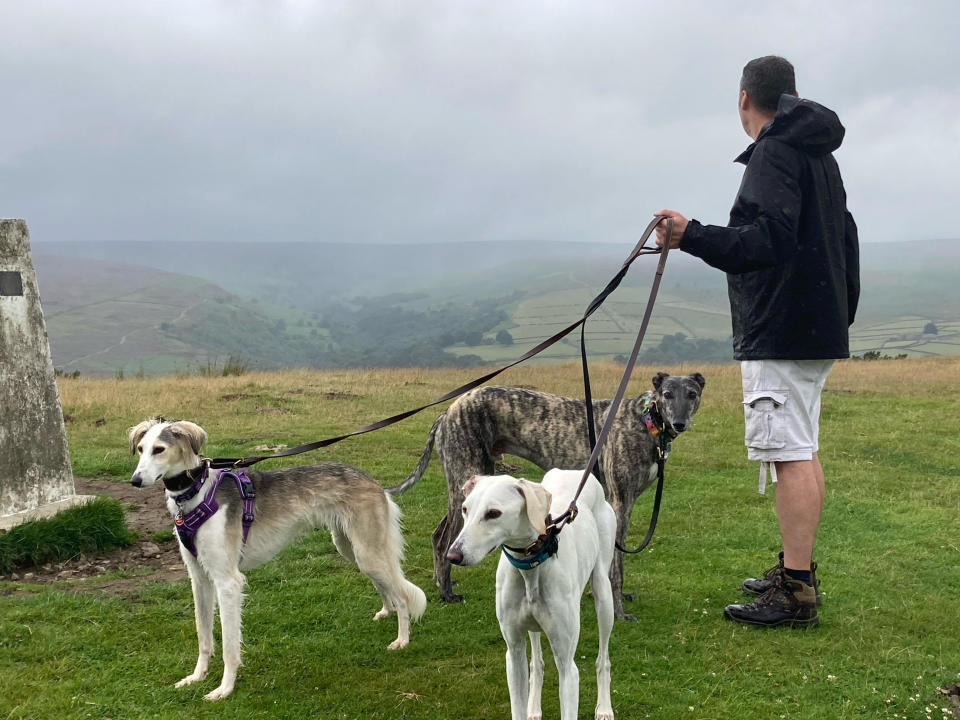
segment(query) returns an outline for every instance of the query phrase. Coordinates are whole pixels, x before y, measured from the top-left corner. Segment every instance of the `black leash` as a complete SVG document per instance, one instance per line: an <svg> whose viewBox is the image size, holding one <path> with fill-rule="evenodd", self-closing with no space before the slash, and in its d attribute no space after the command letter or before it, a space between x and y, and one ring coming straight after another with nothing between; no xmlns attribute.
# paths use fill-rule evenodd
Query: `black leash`
<svg viewBox="0 0 960 720"><path fill-rule="evenodd" d="M637 548L633 550L626 549L619 544L619 542L615 543L615 547L622 552L628 554L637 554L646 548L652 540L658 520L664 483L666 455L664 449L664 442L662 439L658 444L658 474L657 485L652 513L649 527L646 536ZM660 438L664 437L662 433Z"/></svg>
<svg viewBox="0 0 960 720"><path fill-rule="evenodd" d="M589 317L619 285L633 261L641 255L661 254L654 286L658 287L667 251L666 246L662 251L655 247L645 247L646 242L661 219L656 216L649 224L619 271L589 305L582 318L563 329L525 353L518 359L496 370L463 385L424 405L381 420L349 433L305 444L270 455L239 458L215 458L210 460L210 467L216 469L248 467L265 460L293 456L329 446L351 437L375 431L396 423L429 408L455 398L485 383L505 371L533 357L554 344L585 323ZM654 290L644 318L640 334L623 383L624 388L635 361L640 342L645 332L656 291ZM581 491L588 474L596 461L597 450L601 445L607 434L603 431L599 444L595 444L591 462L580 486ZM614 416L622 395L611 409ZM592 416L592 408L588 401L588 417ZM669 226L672 230L672 219L668 219Z"/></svg>
<svg viewBox="0 0 960 720"><path fill-rule="evenodd" d="M655 217L647 229L647 235L662 219L666 219L668 240L662 248L655 276L639 331L616 394L611 402L605 421L593 445L591 454L576 493L569 507L560 517L551 521L543 538L559 533L564 525L574 520L578 512L576 503L590 475L597 463L600 452L611 429L623 399L647 329L664 270L669 248L669 240L672 236L673 226L673 218ZM638 552L648 545L653 535L658 517L662 493L665 459L661 439L658 444L659 457L658 462L658 483L652 520L646 538L641 546L633 552ZM587 402L588 432L593 433L593 408ZM583 319L583 323L596 307L592 302ZM584 352L585 385L589 383L586 371L586 361ZM585 394L589 396L589 389L585 387Z"/></svg>

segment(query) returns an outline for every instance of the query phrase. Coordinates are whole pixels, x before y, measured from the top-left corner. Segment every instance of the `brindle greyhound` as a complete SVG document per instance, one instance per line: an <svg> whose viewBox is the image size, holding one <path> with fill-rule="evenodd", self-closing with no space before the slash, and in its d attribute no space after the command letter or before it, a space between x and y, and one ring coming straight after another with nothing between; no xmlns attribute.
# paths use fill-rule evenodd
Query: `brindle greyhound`
<svg viewBox="0 0 960 720"><path fill-rule="evenodd" d="M435 420L416 470L401 484L387 491L395 496L403 493L423 477L435 444L448 483L448 512L433 534L435 579L444 602L459 602L463 598L453 592L447 550L461 528L462 485L473 475L493 475L495 463L505 452L525 459L545 470L585 468L591 452L586 429L586 402L525 389L501 387L481 387L462 396ZM698 408L705 381L701 373L674 377L662 372L653 377L653 391L623 401L599 459L596 473L605 486L607 498L617 514L617 543L623 548L635 499L656 479L658 443L648 430L642 409L649 398L655 402L654 417L671 437L687 430ZM622 590L623 554L617 551L610 570L616 617L633 619L624 612ZM611 401L595 399L593 406L598 427L604 422Z"/></svg>

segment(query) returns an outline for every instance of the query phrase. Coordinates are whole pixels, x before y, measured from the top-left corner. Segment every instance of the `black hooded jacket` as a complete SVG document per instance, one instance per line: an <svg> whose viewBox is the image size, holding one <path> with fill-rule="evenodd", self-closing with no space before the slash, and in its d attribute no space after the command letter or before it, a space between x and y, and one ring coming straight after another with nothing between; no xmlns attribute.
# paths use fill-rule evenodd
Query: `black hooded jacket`
<svg viewBox="0 0 960 720"><path fill-rule="evenodd" d="M737 159L747 165L727 227L703 225L692 219L681 241L681 249L726 272L732 319L734 355L737 360L845 358L849 356L848 327L854 321L859 295L859 255L856 223L846 208L846 197L839 169L832 152L840 146L845 132L836 114L819 104L783 94L775 118Z"/></svg>

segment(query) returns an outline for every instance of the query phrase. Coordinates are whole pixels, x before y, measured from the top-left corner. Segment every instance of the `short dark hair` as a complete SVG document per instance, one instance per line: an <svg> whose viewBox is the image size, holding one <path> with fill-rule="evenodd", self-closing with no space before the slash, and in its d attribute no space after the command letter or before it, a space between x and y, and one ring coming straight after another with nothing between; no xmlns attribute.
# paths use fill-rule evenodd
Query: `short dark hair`
<svg viewBox="0 0 960 720"><path fill-rule="evenodd" d="M740 84L740 90L746 90L752 102L757 109L766 112L776 112L781 94L788 94L797 95L795 83L794 68L791 63L782 57L772 55L753 59L744 66Z"/></svg>

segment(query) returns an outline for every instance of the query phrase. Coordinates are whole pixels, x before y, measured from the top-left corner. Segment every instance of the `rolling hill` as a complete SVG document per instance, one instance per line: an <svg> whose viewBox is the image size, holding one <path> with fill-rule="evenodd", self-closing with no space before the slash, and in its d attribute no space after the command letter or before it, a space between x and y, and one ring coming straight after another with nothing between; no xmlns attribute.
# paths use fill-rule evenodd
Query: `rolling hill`
<svg viewBox="0 0 960 720"><path fill-rule="evenodd" d="M275 243L168 243L160 247L142 243L34 243L35 260L56 366L89 374L191 372L236 357L256 368L474 364L480 362L505 362L575 319L620 266L630 247L608 243L466 243L399 245ZM960 290L955 281L960 241L863 244L861 308L851 334L853 352L917 356L960 354ZM724 275L681 253L672 254L645 347L649 353L667 339L716 360L729 358L729 320ZM655 259L639 258L620 287L589 322L587 334L591 357L610 359L629 350L644 308ZM579 357L578 339L572 336L544 353L542 361L557 362ZM501 331L509 333L512 345L494 340Z"/></svg>

